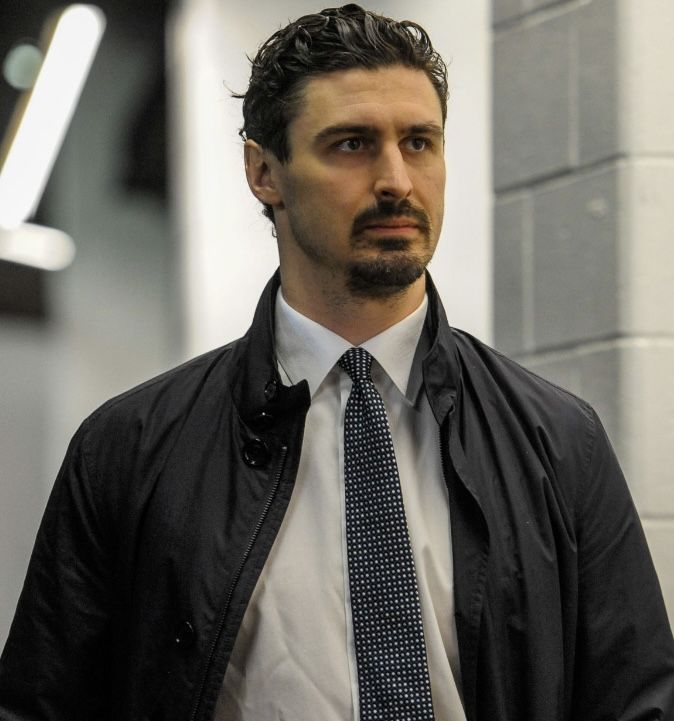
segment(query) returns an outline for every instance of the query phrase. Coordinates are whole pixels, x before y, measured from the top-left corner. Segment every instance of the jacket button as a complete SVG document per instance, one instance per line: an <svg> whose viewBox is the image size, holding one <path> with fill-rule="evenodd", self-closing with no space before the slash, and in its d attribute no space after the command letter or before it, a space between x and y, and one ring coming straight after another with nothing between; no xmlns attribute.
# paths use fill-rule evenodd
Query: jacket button
<svg viewBox="0 0 674 721"><path fill-rule="evenodd" d="M195 639L195 632L193 627L189 621L184 621L177 627L174 640L176 645L182 648L185 648L191 645Z"/></svg>
<svg viewBox="0 0 674 721"><path fill-rule="evenodd" d="M259 438L253 438L246 443L243 449L243 456L246 463L251 466L256 467L266 464L269 459L269 451L267 445Z"/></svg>
<svg viewBox="0 0 674 721"><path fill-rule="evenodd" d="M264 395L267 401L271 401L276 397L277 391L277 382L273 380L266 384L264 391Z"/></svg>
<svg viewBox="0 0 674 721"><path fill-rule="evenodd" d="M274 417L270 414L265 412L261 412L253 418L254 425L263 430L268 430L274 423Z"/></svg>

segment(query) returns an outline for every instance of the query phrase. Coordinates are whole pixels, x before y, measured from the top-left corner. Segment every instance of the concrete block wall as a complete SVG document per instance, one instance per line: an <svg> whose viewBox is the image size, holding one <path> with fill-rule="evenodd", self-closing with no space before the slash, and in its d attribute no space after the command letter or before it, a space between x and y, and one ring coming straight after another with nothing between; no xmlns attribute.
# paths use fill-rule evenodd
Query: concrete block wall
<svg viewBox="0 0 674 721"><path fill-rule="evenodd" d="M529 367L590 401L596 407L612 440L643 521L666 598L670 619L674 622L674 488L674 226L674 82L668 69L674 67L674 4L668 0L493 0L493 140L495 197L494 220L494 345Z"/></svg>

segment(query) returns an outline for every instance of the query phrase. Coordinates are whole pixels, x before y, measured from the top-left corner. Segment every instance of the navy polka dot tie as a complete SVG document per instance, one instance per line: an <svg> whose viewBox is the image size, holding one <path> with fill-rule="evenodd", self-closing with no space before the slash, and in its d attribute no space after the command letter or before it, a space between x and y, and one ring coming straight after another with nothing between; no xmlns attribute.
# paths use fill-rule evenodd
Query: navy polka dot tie
<svg viewBox="0 0 674 721"><path fill-rule="evenodd" d="M353 625L358 673L361 721L428 721L434 718L419 597L394 450L383 401L370 377L372 356L363 348L350 348L339 360L339 365L351 378L354 384L347 402L344 426L344 457L347 551Z"/></svg>

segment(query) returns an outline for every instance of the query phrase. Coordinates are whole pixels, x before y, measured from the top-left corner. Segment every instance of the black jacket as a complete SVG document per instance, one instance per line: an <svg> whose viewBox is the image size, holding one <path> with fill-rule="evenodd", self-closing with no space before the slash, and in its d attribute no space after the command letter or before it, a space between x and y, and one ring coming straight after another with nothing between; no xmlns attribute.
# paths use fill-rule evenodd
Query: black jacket
<svg viewBox="0 0 674 721"><path fill-rule="evenodd" d="M106 403L83 423L72 441L46 509L11 632L0 663L0 718L4 721L205 721L210 718L244 610L280 525L293 488L310 397L306 382L283 387L274 363L273 310L278 277L265 290L246 337L200 357ZM595 413L585 402L539 378L464 333L450 329L430 279L427 328L434 342L423 362L424 385L440 430L442 460L450 499L458 637L467 721L643 721L674 719L674 643L641 527L615 458Z"/></svg>

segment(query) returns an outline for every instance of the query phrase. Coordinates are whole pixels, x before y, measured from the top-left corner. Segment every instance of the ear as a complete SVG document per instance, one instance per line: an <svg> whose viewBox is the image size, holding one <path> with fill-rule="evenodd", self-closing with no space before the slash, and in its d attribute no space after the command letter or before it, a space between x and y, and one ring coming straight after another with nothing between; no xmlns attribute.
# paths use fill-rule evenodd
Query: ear
<svg viewBox="0 0 674 721"><path fill-rule="evenodd" d="M265 150L255 141L248 139L244 145L244 155L246 178L251 191L260 202L273 206L278 206L282 204L282 196L277 184L275 168L278 162L269 151Z"/></svg>

